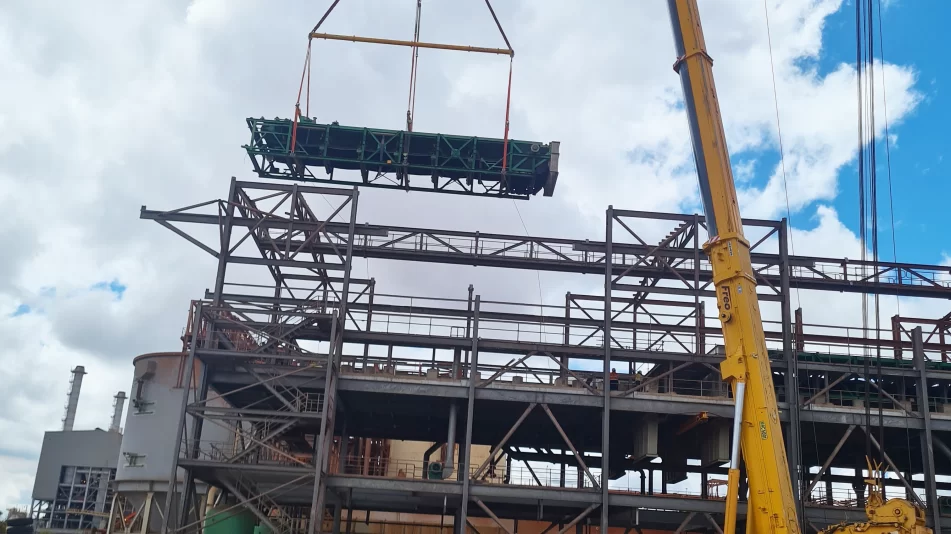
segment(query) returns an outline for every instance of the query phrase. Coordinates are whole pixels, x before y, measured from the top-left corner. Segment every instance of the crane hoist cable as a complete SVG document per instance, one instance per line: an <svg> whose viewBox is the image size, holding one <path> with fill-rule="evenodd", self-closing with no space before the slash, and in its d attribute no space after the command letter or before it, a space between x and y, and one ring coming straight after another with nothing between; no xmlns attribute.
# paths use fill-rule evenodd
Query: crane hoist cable
<svg viewBox="0 0 951 534"><path fill-rule="evenodd" d="M407 123L407 131L412 131L413 121L415 113L415 103L417 79L419 51L419 47L414 44L411 48L411 61L409 91L408 96L406 121ZM416 5L416 10L413 43L419 43L421 27L421 16L422 0L417 0Z"/></svg>
<svg viewBox="0 0 951 534"><path fill-rule="evenodd" d="M289 150L290 154L294 154L296 147L296 141L298 124L301 116L301 111L300 107L302 94L304 91L306 81L305 111L304 116L309 116L310 82L312 43L309 39L298 92L294 110L294 115L292 125L291 140Z"/></svg>
<svg viewBox="0 0 951 534"><path fill-rule="evenodd" d="M311 65L312 47L312 37L309 36L316 32L328 17L338 4L340 0L334 0L316 24L308 35L308 42L305 57L303 71L295 105L289 153L294 154L296 147L297 128L301 114L300 108L301 98L304 91L306 79L305 109L304 116L310 116L309 110L310 92Z"/></svg>
<svg viewBox="0 0 951 534"><path fill-rule="evenodd" d="M868 260L868 235L871 234L871 270L868 264L863 263L863 276L871 278L873 285L877 286L881 280L878 272L879 250L878 227L878 207L875 108L876 104L874 76L875 70L875 0L861 0L856 2L856 69L858 110L857 127L859 144L858 150L859 229L862 261ZM879 292L875 290L870 310L869 295L862 294L862 318L865 341L863 345L863 369L865 384L865 404L866 454L872 458L871 412L870 408L872 375L870 360L875 356L876 368L875 381L878 417L878 458L884 463L885 451L883 416L881 345L881 313ZM874 336L875 352L873 356L869 345L873 340L869 333L869 312L874 314Z"/></svg>
<svg viewBox="0 0 951 534"><path fill-rule="evenodd" d="M306 99L304 116L309 116L311 44L315 38L370 42L411 46L412 52L410 75L410 84L406 117L407 131L412 131L415 114L415 101L417 89L418 58L419 48L423 47L474 51L508 55L510 59L506 96L505 119L503 134L502 174L504 179L508 164L508 145L510 126L511 93L514 50L489 0L484 1L506 45L507 49L494 49L423 43L419 42L422 0L416 0L416 10L413 41L401 41L386 39L361 38L317 33L319 28L338 4L340 0L334 0L308 35L308 44L304 67L295 108L292 127L290 153L293 154L296 147L296 138L299 119L301 115L300 104L302 96Z"/></svg>
<svg viewBox="0 0 951 534"><path fill-rule="evenodd" d="M879 55L882 66L880 70L882 94L884 133L884 142L886 154L886 166L888 189L890 233L893 257L893 261L897 262L897 241L895 219L895 213L890 148L890 137L887 104L887 93L884 64L885 64L883 23L882 18L882 0L877 0L878 8L878 33ZM905 424L906 440L906 448L908 456L908 465L912 465L911 432L907 420ZM901 301L896 290L895 298L896 314L901 317Z"/></svg>
<svg viewBox="0 0 951 534"><path fill-rule="evenodd" d="M510 52L510 61L508 79L506 103L504 132L503 139L503 151L502 174L504 178L507 169L508 153L508 138L510 126L510 112L513 62L514 56L514 51L491 4L490 0L485 0L486 5L506 45Z"/></svg>

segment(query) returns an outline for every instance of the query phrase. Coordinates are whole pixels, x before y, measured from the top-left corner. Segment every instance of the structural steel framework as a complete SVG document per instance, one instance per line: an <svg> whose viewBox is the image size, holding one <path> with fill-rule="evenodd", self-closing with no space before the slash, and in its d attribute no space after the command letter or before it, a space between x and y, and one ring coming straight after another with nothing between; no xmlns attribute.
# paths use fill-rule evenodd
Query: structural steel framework
<svg viewBox="0 0 951 534"><path fill-rule="evenodd" d="M558 175L559 142L546 143L366 128L317 123L306 117L299 117L297 122L285 119L246 119L252 139L245 147L256 174L261 177L399 189L526 199L540 192L552 196ZM345 170L343 176L335 176L334 170ZM359 170L359 180L354 180L356 174L346 170Z"/></svg>
<svg viewBox="0 0 951 534"><path fill-rule="evenodd" d="M507 533L521 520L545 520L560 534L587 524L624 528L714 529L724 510L720 494L734 402L719 376L722 338L711 297L709 265L702 251L704 217L608 209L603 242L356 224L357 190L233 181L227 198L171 211L142 210L141 216L169 228L217 259L216 285L194 304L186 341L187 359L205 364L196 395L183 398L178 461L171 475L166 510L170 532L196 532L195 480L222 488L275 532L338 531L352 528L353 512L408 512L444 515L460 534L470 515L490 517ZM813 529L862 516L865 403L862 355L881 352L883 363L870 380L872 425L883 424L885 459L893 472L885 488L926 505L937 532L944 521L939 493L951 489L951 371L945 340L949 319L895 318L891 329L878 332L806 323L789 299L794 289L949 299L951 286L948 267L796 256L788 254L786 222L749 220L753 251L790 464L801 500L803 523ZM459 298L398 296L381 292L374 281L350 277L354 257L602 275L606 291L599 295L566 293L563 306L487 301L471 285ZM393 458L347 450L355 437L446 444L446 463L437 473L425 458ZM225 425L236 437L225 444L202 440L202 426ZM492 447L485 462L471 462L473 444ZM185 490L176 496L174 474L180 466L187 474ZM672 228L663 238L653 237L659 224ZM209 399L227 399L228 408L210 406ZM254 275L266 269L270 283Z"/></svg>

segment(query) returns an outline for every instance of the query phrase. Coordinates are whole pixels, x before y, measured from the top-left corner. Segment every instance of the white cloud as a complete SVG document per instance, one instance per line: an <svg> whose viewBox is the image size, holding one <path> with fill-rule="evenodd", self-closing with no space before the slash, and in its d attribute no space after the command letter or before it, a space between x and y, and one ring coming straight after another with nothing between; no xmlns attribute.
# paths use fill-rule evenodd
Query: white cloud
<svg viewBox="0 0 951 534"><path fill-rule="evenodd" d="M0 418L0 434L12 436L0 458L0 507L27 498L33 466L27 458L38 453L42 430L58 428L70 368L84 364L89 374L80 406L79 428L108 425L112 394L128 387L132 356L144 351L177 349L189 300L211 285L214 268L211 258L155 224L137 220L139 206L169 209L225 195L229 176L251 177L242 149L245 116L290 116L300 74L306 34L324 8L307 1L264 10L257 3L214 0L122 2L102 0L81 3L6 3L0 6L0 71L5 73L0 119L0 201L5 211L0 243L10 253L0 264L0 310L12 312L23 302L44 310L0 321L0 396L7 400ZM697 210L696 183L678 79L670 69L674 55L666 9L662 2L581 2L526 0L495 6L516 51L512 97L512 137L562 141L562 169L556 197L518 204L529 230L535 235L601 238L605 206L664 211ZM854 88L847 65L823 75L806 65L822 55L822 24L842 3L837 0L771 3L773 44L792 205L798 210L837 194L836 176L854 156ZM776 151L775 120L762 3L713 0L701 4L730 146L748 156ZM348 124L398 128L404 123L409 50L369 45L314 42L311 116ZM507 59L426 50L421 53L415 127L420 130L488 136L502 135ZM360 220L388 224L523 233L511 203L372 190L361 192ZM464 268L370 263L385 292L463 297L470 281L488 298L536 302L539 294L536 273ZM424 2L423 37L430 41L502 46L492 21L479 2ZM323 26L329 32L403 38L411 36L413 5L385 0L354 0L342 3ZM840 256L850 248L848 231L829 208L818 208L818 227L794 236L802 251ZM907 66L885 64L891 124L896 125L916 107L915 73ZM784 203L774 175L764 189L747 188L742 196L747 216L777 216ZM599 279L542 274L545 301L558 301L566 289L597 291ZM87 289L94 283L116 279L128 287L121 301ZM43 293L55 286L56 299Z"/></svg>

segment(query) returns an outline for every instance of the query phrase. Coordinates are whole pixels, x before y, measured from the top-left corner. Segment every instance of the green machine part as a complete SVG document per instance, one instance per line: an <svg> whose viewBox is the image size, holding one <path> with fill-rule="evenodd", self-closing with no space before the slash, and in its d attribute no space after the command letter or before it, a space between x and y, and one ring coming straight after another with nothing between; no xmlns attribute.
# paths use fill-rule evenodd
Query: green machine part
<svg viewBox="0 0 951 534"><path fill-rule="evenodd" d="M241 508L233 508L229 510L224 507L211 509L207 514L204 521L204 534L255 534L257 525L257 519L251 511Z"/></svg>

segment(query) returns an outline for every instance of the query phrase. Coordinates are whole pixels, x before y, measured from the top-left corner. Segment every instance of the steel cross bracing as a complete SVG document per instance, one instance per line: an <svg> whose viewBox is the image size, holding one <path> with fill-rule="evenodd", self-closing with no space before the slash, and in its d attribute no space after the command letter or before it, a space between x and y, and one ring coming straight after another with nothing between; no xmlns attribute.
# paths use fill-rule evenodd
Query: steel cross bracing
<svg viewBox="0 0 951 534"><path fill-rule="evenodd" d="M464 525L470 514L499 518L505 531L513 518L546 519L555 533L581 521L613 525L674 528L723 513L716 489L725 471L699 444L713 442L732 416L732 402L718 375L722 335L706 312L706 268L697 238L702 217L608 211L611 239L600 243L356 225L353 191L286 184L256 184L234 181L228 199L168 212L142 211L215 257L219 267L215 286L196 307L188 354L205 364L197 394L183 402L181 465L189 477L225 488L280 533L339 528L343 510L411 511L456 515L451 524ZM791 281L826 280L814 288L861 291L872 287L861 280L874 272L848 260L808 259L811 266L844 265L850 280L815 277L802 259L786 255L784 224L756 220L761 289L779 303L778 321L766 323L785 431L799 430L797 472L802 484L805 518L819 526L853 515L862 498L853 476L839 474L859 463L862 437L849 429L864 423L858 395L864 347L882 346L887 365L874 385L884 402L885 448L899 472L951 474L951 418L944 416L951 376L941 327L915 341L912 318L898 318L898 335L792 322L788 299ZM472 289L460 298L400 297L379 292L374 281L349 278L350 258L360 256L601 273L611 291L603 295L567 294L563 306L482 301ZM420 459L389 458L370 475L354 476L348 436L460 443L459 459L445 480L427 479ZM891 290L947 298L943 267L895 265ZM891 481L887 491L916 493L926 504L951 486L931 476ZM629 454L635 428L655 425L664 464ZM226 425L236 431L233 443L214 444L201 441L201 426ZM212 244L173 225L181 222L214 223L219 234ZM671 225L667 236L648 238L637 220ZM470 460L472 444L495 446L493 458ZM683 493L682 477L695 477L704 501ZM183 531L196 528L196 518L182 514L169 527ZM270 283L247 277L242 269L266 272ZM585 359L604 362L595 373L578 365ZM935 283L909 282L911 270ZM607 364L622 371L615 388ZM179 505L195 498L186 488ZM924 443L933 443L932 457L924 453ZM708 462L697 466L687 460L702 457ZM932 470L916 458L931 458ZM333 510L322 523L324 505Z"/></svg>
<svg viewBox="0 0 951 534"><path fill-rule="evenodd" d="M353 255L360 257L538 270L587 274L603 274L606 244L602 241L562 239L364 224L356 226ZM672 287L657 286L652 292L668 294L690 294L698 287L708 296L711 271L696 240L697 230L705 224L702 216L614 210L613 217L632 237L631 242L615 243L613 269L619 289L630 289L620 279L653 278L676 281ZM797 288L846 292L878 292L887 295L951 298L951 268L944 266L881 262L875 263L849 259L789 256L790 285ZM320 228L312 221L302 220L296 226L301 230L317 230L325 239L310 239L280 231L286 223L282 217L249 209L249 216L235 216L232 226L252 229L263 238L262 251L271 255L281 250L291 251L284 257L274 257L274 265L307 268L314 264L309 255L332 254L346 244L346 226L328 224ZM746 220L748 227L768 229L767 233L752 247L752 258L763 293L761 299L778 300L781 290L780 254L760 251L784 224L776 221ZM172 211L142 210L141 216L167 226L179 222L221 225L221 215L198 210L209 205L223 206L224 200L210 202ZM676 236L668 242L649 244L632 228L632 220L676 222ZM275 191L289 191L295 186L300 193L335 191L339 189L271 184L259 185L238 181L237 190L264 188ZM238 257L229 260L235 263L265 264L265 259ZM191 241L214 256L213 250L189 236Z"/></svg>
<svg viewBox="0 0 951 534"><path fill-rule="evenodd" d="M346 227L348 236L354 236L357 190L288 187L260 184L254 189L239 186L233 178L227 200L190 206L183 211L205 208L215 209L221 222L215 247L205 245L166 222L159 222L208 252L219 261L213 298L193 306L185 339L188 358L183 383L199 383L197 389L184 388L176 442L180 446L170 475L162 531L197 531L201 526L195 479L213 480L249 508L274 532L290 531L308 523L300 518L321 516L279 506L266 482L233 474L226 470L202 471L202 461L230 466L248 463L280 461L308 467L311 474L280 485L285 490L309 486L311 510L322 510L327 497L326 480L332 437L337 404L336 387L351 278L350 244L335 244L328 253L308 254L286 244L280 248L270 236L279 220L281 232L304 243L322 239L329 228ZM279 315L274 306L241 308L223 305L222 294L228 268L244 264L265 266L273 281L269 294L278 296L284 293L307 300L307 305L296 309L307 313ZM256 379L254 384L226 392L210 380L218 365L242 371ZM328 343L325 352L316 352L300 346L298 333L306 328L326 330ZM205 424L225 427L235 439L226 443L208 443L201 438ZM332 208L330 214L317 219L304 194L320 194ZM310 371L311 388L286 385L287 375ZM308 293L298 293L288 285L297 280L311 281ZM177 480L179 467L185 471L185 482L180 491ZM201 375L195 377L195 359L203 363ZM243 255L249 244L261 256ZM252 326L252 318L266 318L260 328ZM254 221L247 226L233 225L234 220ZM251 368L263 365L278 366L277 370ZM327 304L331 299L340 301L331 311ZM337 205L330 204L328 197L341 200Z"/></svg>

